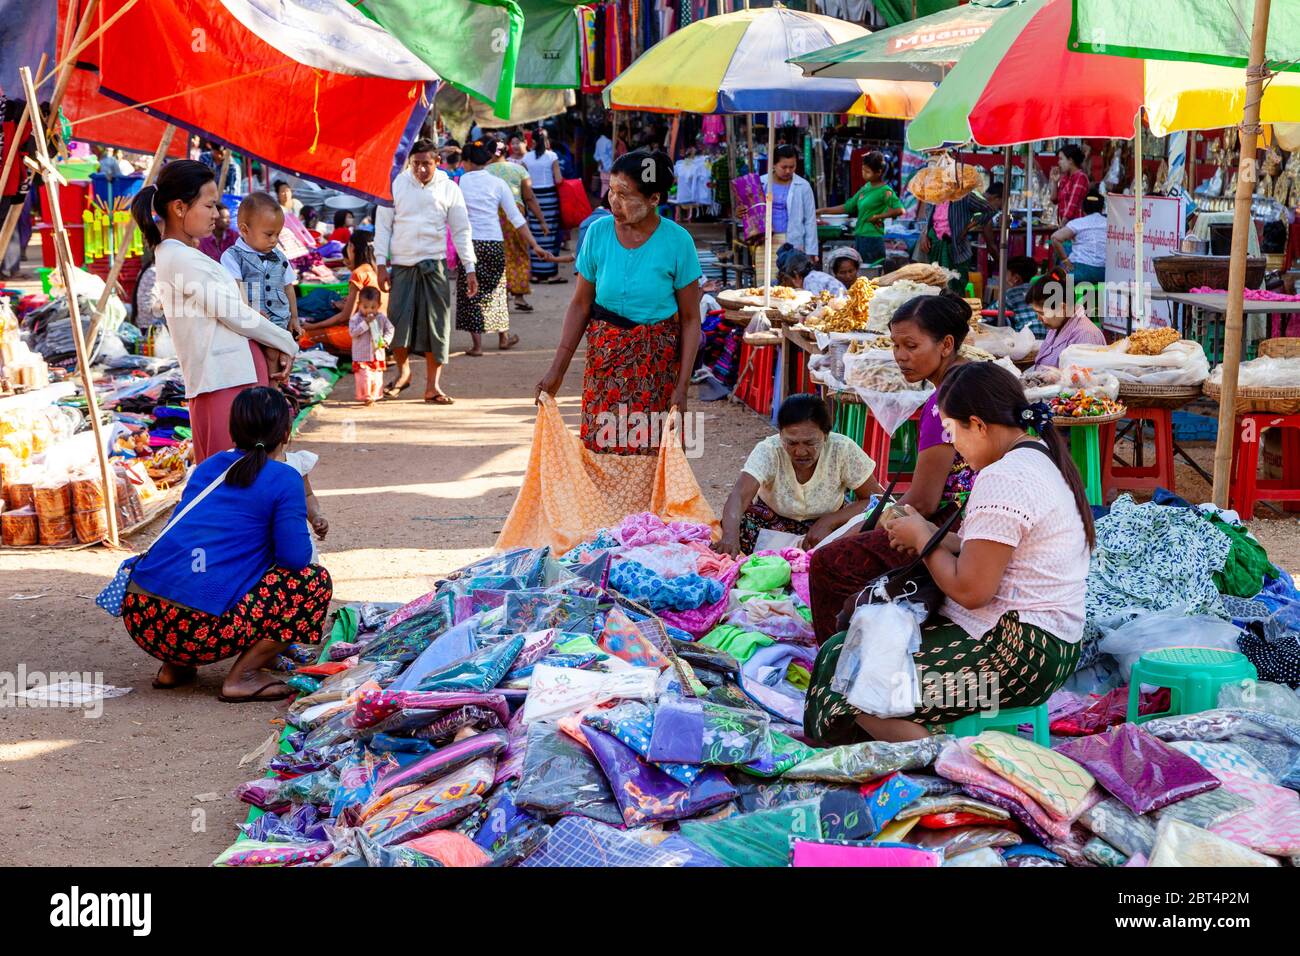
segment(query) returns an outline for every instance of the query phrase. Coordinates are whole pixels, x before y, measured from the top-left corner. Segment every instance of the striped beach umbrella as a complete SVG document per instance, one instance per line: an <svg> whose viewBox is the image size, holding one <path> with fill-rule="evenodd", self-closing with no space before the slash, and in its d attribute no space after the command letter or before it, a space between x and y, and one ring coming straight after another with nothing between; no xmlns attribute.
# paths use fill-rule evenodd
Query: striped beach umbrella
<svg viewBox="0 0 1300 956"><path fill-rule="evenodd" d="M804 77L800 68L785 61L806 53L868 34L862 27L836 18L792 10L778 4L770 8L744 10L696 21L654 45L604 90L604 103L610 108L710 114L760 113L779 111L818 113L848 113L905 119L916 115L934 89L929 82L868 81Z"/></svg>

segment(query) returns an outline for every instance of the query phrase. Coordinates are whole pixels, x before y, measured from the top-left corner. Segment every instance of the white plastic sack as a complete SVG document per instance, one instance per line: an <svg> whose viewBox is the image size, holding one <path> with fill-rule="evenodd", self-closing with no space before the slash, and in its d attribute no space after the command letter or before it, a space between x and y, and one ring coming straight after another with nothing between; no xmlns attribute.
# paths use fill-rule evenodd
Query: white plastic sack
<svg viewBox="0 0 1300 956"><path fill-rule="evenodd" d="M1141 616L1117 627L1109 629L1099 623L1104 635L1098 645L1098 649L1115 657L1119 663L1123 681L1128 682L1132 666L1145 652L1170 647L1192 647L1211 648L1236 652L1238 648L1237 639L1241 631L1228 621L1206 615L1187 615L1185 606L1181 605L1156 612L1141 612Z"/></svg>
<svg viewBox="0 0 1300 956"><path fill-rule="evenodd" d="M1275 358L1265 356L1241 363L1239 370L1238 383L1239 387L1265 387L1288 388L1300 387L1300 360ZM1222 386L1222 366L1217 366L1209 376L1211 383Z"/></svg>
<svg viewBox="0 0 1300 956"><path fill-rule="evenodd" d="M1059 363L1062 369L1072 365L1114 375L1119 381L1147 385L1198 385L1205 381L1210 372L1204 351L1198 343L1185 340L1174 342L1157 355L1134 355L1127 352L1127 340L1121 340L1109 346L1101 346L1082 344L1069 346L1062 352ZM1300 384L1300 363L1293 363L1298 384ZM1251 363L1243 363L1243 370Z"/></svg>
<svg viewBox="0 0 1300 956"><path fill-rule="evenodd" d="M1037 351L1039 343L1027 325L1018 331L1008 327L989 326L982 323L971 329L963 344L987 351L996 358L1008 358L1015 362Z"/></svg>
<svg viewBox="0 0 1300 956"><path fill-rule="evenodd" d="M920 695L919 680L913 658L920 648L921 636L917 616L906 601L888 601L863 605L854 612L830 687L845 697L849 704L864 713L880 717L904 717L912 714Z"/></svg>
<svg viewBox="0 0 1300 956"><path fill-rule="evenodd" d="M654 700L658 672L657 668L635 668L615 673L602 673L540 664L535 667L529 692L524 707L523 720L526 725L539 720L556 720L608 701L617 700Z"/></svg>

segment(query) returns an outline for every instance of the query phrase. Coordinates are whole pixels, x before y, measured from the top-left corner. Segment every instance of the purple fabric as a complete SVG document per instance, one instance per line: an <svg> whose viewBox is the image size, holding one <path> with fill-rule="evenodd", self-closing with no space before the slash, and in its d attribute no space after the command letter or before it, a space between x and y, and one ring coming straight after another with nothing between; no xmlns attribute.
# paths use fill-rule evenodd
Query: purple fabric
<svg viewBox="0 0 1300 956"><path fill-rule="evenodd" d="M507 746L509 736L505 730L490 730L448 745L418 760L404 769L387 774L377 782L372 793L372 799L395 787L407 784L424 783L480 757L497 754Z"/></svg>
<svg viewBox="0 0 1300 956"><path fill-rule="evenodd" d="M715 604L683 611L661 610L657 614L665 624L687 632L698 638L713 629L726 611L728 604L728 595L741 570L741 563L736 563L719 579L723 585L723 597Z"/></svg>
<svg viewBox="0 0 1300 956"><path fill-rule="evenodd" d="M700 763L705 725L702 704L697 700L664 700L656 707L653 730L646 756L655 762Z"/></svg>
<svg viewBox="0 0 1300 956"><path fill-rule="evenodd" d="M1071 739L1057 746L1054 750L1085 766L1098 782L1136 814L1151 812L1183 799L1217 788L1221 782L1196 761L1131 723L1124 723L1102 734Z"/></svg>
<svg viewBox="0 0 1300 956"><path fill-rule="evenodd" d="M971 796L1010 812L1014 818L1033 834L1039 841L1045 843L1054 838L1046 832L1020 802L1004 795L975 785L963 785L962 790Z"/></svg>
<svg viewBox="0 0 1300 956"><path fill-rule="evenodd" d="M921 408L918 430L918 451L922 452L937 445L948 443L944 434L944 429L937 411L937 389L926 401Z"/></svg>
<svg viewBox="0 0 1300 956"><path fill-rule="evenodd" d="M611 735L584 724L582 730L623 814L624 824L631 826L685 818L735 798L738 794L720 769L707 767L690 786L684 785L645 761L632 749Z"/></svg>
<svg viewBox="0 0 1300 956"><path fill-rule="evenodd" d="M376 726L390 716L404 710L422 710L451 711L466 706L473 705L494 710L504 725L510 720L510 711L507 694L499 690L484 692L460 691L398 691L390 690L363 691L353 713L348 722L350 726L360 729Z"/></svg>

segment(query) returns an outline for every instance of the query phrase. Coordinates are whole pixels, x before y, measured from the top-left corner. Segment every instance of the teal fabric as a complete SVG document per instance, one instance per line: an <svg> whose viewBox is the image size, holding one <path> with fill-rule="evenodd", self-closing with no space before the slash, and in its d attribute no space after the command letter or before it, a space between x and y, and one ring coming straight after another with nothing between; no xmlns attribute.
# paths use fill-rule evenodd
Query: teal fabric
<svg viewBox="0 0 1300 956"><path fill-rule="evenodd" d="M643 245L635 249L626 249L617 238L613 216L595 222L589 227L577 258L577 271L596 287L595 300L597 304L638 324L652 324L672 318L678 311L675 293L701 278L702 273L692 237L684 228L662 217L657 229Z"/></svg>

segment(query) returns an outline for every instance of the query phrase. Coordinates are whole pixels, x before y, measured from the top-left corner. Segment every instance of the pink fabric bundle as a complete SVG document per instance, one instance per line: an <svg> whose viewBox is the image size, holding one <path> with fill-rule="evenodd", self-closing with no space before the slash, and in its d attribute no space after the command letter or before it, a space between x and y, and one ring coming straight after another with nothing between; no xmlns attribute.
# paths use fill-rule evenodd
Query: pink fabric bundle
<svg viewBox="0 0 1300 956"><path fill-rule="evenodd" d="M895 846L865 846L818 842L795 839L792 845L792 867L941 867L943 857L942 853L913 847Z"/></svg>
<svg viewBox="0 0 1300 956"><path fill-rule="evenodd" d="M1243 299L1250 301L1261 301L1284 302L1300 301L1300 295L1290 295L1269 290L1245 289L1243 293ZM1204 286L1191 289L1191 294L1227 295L1226 290Z"/></svg>
<svg viewBox="0 0 1300 956"><path fill-rule="evenodd" d="M619 527L612 532L623 546L628 547L652 544L698 541L708 544L712 539L712 531L708 525L681 521L676 521L665 524L655 513L644 512L627 516Z"/></svg>
<svg viewBox="0 0 1300 956"><path fill-rule="evenodd" d="M976 760L966 749L974 738L963 738L944 747L935 762L935 773L959 784L973 785L1015 801L1045 833L1057 840L1069 843L1071 839L1071 826L1075 819L1102 799L1105 793L1095 787L1071 818L1064 820L1055 819L1029 795Z"/></svg>
<svg viewBox="0 0 1300 956"><path fill-rule="evenodd" d="M1280 786L1257 781L1243 775L1225 771L1214 771L1215 775L1221 780L1225 789L1252 801L1253 807L1209 827L1210 831L1224 838L1270 855L1291 856L1300 853L1300 793Z"/></svg>

